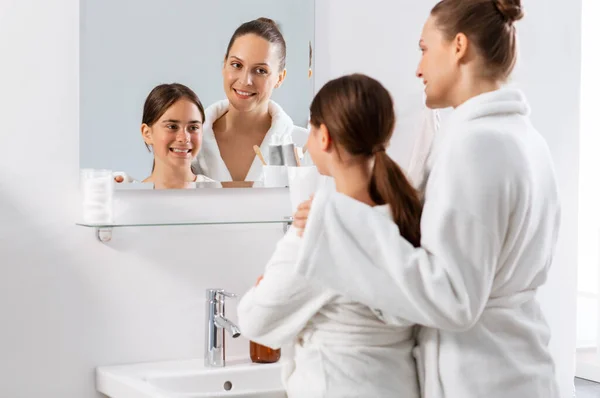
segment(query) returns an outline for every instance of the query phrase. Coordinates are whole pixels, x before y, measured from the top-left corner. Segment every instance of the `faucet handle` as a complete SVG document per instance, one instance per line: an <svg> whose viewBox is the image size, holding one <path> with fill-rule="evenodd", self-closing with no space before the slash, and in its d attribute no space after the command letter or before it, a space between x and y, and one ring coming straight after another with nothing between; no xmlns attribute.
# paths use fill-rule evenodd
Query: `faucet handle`
<svg viewBox="0 0 600 398"><path fill-rule="evenodd" d="M225 297L230 298L238 298L238 295L234 293L228 292L223 290L217 293L220 294Z"/></svg>
<svg viewBox="0 0 600 398"><path fill-rule="evenodd" d="M237 294L228 292L223 289L207 289L206 292L206 299L210 301L213 301L218 299L220 301L224 300L224 298L237 298L238 296Z"/></svg>

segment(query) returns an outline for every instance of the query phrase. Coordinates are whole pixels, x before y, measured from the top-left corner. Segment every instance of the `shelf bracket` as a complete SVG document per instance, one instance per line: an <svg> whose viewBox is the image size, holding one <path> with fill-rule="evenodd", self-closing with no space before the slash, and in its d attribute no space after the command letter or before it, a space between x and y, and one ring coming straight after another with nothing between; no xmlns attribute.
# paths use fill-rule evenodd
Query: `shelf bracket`
<svg viewBox="0 0 600 398"><path fill-rule="evenodd" d="M285 217L285 222L283 225L283 231L285 235L289 229L292 225L293 221L293 218L291 217Z"/></svg>
<svg viewBox="0 0 600 398"><path fill-rule="evenodd" d="M112 238L112 228L106 227L96 227L95 230L96 237L100 242L105 243L110 242Z"/></svg>

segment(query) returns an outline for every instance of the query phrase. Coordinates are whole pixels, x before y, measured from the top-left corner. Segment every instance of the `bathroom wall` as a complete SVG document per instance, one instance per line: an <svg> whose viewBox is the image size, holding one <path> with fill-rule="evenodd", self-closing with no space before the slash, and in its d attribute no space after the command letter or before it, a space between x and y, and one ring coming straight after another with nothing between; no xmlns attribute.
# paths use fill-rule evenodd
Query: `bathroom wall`
<svg viewBox="0 0 600 398"><path fill-rule="evenodd" d="M581 0L575 0L568 3L558 0L523 0L527 17L516 25L520 35L521 57L513 81L524 90L531 104L533 123L546 138L553 153L562 196L563 216L561 235L549 281L541 291L539 297L552 330L551 348L556 362L562 397L572 397L575 358L577 267L578 158L579 150L579 98L581 55L580 45L581 25ZM419 108L415 105L422 94L422 85L414 76L419 57L418 44L421 26L436 0L402 1L372 0L367 3L358 0L317 1L316 40L317 88L333 77L349 72L362 71L379 78L395 95L399 122L396 135L390 151L400 162L406 162L414 141L414 114Z"/></svg>
<svg viewBox="0 0 600 398"><path fill-rule="evenodd" d="M140 228L115 230L112 243L105 245L96 241L92 230L74 226L78 216L77 186L79 158L78 109L78 1L2 0L0 4L0 51L2 58L0 79L0 270L0 398L90 398L100 396L95 392L94 367L102 365L201 357L204 343L204 288L221 287L241 293L255 281L282 232L282 225L249 226ZM151 192L153 200L146 200L137 192L119 192L117 213L132 220L142 213L162 212L157 217L209 214L228 216L234 211L253 217L280 216L287 199L283 191L273 190L260 198L252 189L243 193L228 190L220 192ZM229 341L229 355L246 355L247 341ZM235 304L228 307L235 313Z"/></svg>
<svg viewBox="0 0 600 398"><path fill-rule="evenodd" d="M0 87L0 287L0 397L97 398L93 385L94 366L195 357L202 355L203 339L204 289L212 285L240 292L255 280L281 232L281 226L174 227L118 230L111 245L98 244L91 231L74 225L77 218L78 136L78 0L1 0L0 5L0 53L2 57ZM524 57L518 76L533 105L533 121L547 138L555 155L563 194L565 221L553 273L541 297L553 330L552 348L556 357L564 397L570 397L574 350L576 213L579 57L579 0L566 9L558 0L530 1L528 19L521 25ZM408 78L416 67L418 26L397 23L399 14L407 21L422 21L433 2L373 0L367 4L353 0L317 1L316 77L319 83L339 74L360 69L383 79L395 95L409 98L401 112L408 115L421 94L418 82ZM155 197L153 204L146 205L137 193L119 197L119 211L134 215L160 207L179 214L183 211L228 213L235 197L215 198L171 193ZM404 163L411 144L411 135L397 136L392 151ZM261 212L280 201L282 192L274 192L259 205L249 192L247 197ZM246 353L245 341L230 345L230 355ZM399 125L399 132L412 124L409 119ZM197 209L190 211L189 202L197 200ZM557 49L568 55L556 59Z"/></svg>

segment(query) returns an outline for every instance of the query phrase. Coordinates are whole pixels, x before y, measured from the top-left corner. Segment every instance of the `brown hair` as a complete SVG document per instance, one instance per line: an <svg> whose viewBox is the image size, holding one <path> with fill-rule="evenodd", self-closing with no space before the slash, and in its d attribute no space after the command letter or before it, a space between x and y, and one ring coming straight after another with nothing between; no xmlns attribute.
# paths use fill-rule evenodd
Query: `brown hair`
<svg viewBox="0 0 600 398"><path fill-rule="evenodd" d="M313 126L325 125L328 129L334 146L341 146L350 154L354 156L374 157L374 167L369 189L372 200L378 204L387 204L391 207L393 218L397 225L402 236L415 246L420 246L420 222L422 207L418 192L409 182L397 164L386 154L385 149L393 133L395 122L394 104L391 95L377 80L361 74L353 74L333 80L324 85L314 98L310 108L310 119Z"/></svg>
<svg viewBox="0 0 600 398"><path fill-rule="evenodd" d="M177 83L163 84L157 86L150 92L145 101L143 110L142 123L151 126L159 120L160 118L173 104L182 99L186 99L197 105L202 117L202 124L205 120L205 115L204 108L200 100L193 90L184 85ZM149 152L150 150L149 144L145 144ZM154 163L152 169L154 171Z"/></svg>
<svg viewBox="0 0 600 398"><path fill-rule="evenodd" d="M231 38L228 45L225 57L226 60L229 56L230 51L236 39L247 34L254 34L264 39L273 44L277 45L279 49L279 69L282 70L286 67L286 43L278 26L272 19L263 17L244 23L237 28Z"/></svg>
<svg viewBox="0 0 600 398"><path fill-rule="evenodd" d="M432 9L431 14L435 19L436 23L448 40L452 40L459 33L464 33L475 46L486 61L486 77L497 79L506 80L512 72L516 63L517 55L517 41L514 23L525 16L521 4L521 0L442 0Z"/></svg>

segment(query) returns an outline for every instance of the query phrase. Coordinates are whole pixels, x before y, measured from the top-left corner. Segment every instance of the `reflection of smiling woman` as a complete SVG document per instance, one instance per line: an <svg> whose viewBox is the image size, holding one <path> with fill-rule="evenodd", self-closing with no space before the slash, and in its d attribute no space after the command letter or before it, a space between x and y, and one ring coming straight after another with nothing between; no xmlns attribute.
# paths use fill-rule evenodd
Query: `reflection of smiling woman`
<svg viewBox="0 0 600 398"><path fill-rule="evenodd" d="M307 136L307 130L294 126L292 120L279 105L270 100L273 90L281 85L285 79L286 43L276 24L271 20L264 17L243 24L234 32L227 49L222 72L224 88L227 99L214 104L207 109L202 150L197 160L193 165L194 171L220 181L252 181L259 180L261 175L261 163L254 153L253 146L258 145L265 154L268 150L268 144L273 136L285 137L302 146Z"/></svg>
<svg viewBox="0 0 600 398"><path fill-rule="evenodd" d="M202 141L202 124L205 119L203 106L194 92L187 87L180 84L163 84L154 88L145 101L142 121L141 132L146 145L154 153L154 161L151 175L142 182L154 183L156 189L171 189L188 187L191 183L213 181L202 175L197 175L192 172L191 165L192 161L199 153Z"/></svg>

